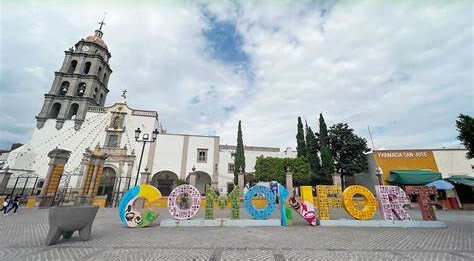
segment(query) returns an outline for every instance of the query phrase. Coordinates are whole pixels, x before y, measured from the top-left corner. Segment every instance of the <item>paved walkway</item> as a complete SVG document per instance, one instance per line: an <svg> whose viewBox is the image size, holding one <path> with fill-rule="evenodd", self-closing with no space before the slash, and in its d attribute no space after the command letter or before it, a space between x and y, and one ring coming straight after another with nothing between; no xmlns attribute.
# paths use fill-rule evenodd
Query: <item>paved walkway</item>
<svg viewBox="0 0 474 261"><path fill-rule="evenodd" d="M239 228L192 228L174 228L152 227L137 229L125 228L121 226L115 209L100 209L95 221L92 234L93 240L81 242L76 233L70 241L62 241L57 245L48 247L43 244L48 229L47 210L33 210L23 209L18 215L0 216L0 260L345 260L474 260L474 211L437 211L438 219L446 221L449 228L440 229L366 228L308 227L298 219L293 227ZM164 218L168 218L165 213L161 210Z"/></svg>

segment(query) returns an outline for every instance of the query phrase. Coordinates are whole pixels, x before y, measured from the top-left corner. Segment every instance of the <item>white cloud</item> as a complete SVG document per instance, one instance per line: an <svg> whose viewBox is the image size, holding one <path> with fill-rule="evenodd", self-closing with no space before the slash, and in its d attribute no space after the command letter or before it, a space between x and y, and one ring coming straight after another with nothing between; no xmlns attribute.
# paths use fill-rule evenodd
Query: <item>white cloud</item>
<svg viewBox="0 0 474 261"><path fill-rule="evenodd" d="M456 135L454 120L459 112L473 112L473 89L472 16L466 2L456 3L407 3L401 4L368 2L364 4L343 3L335 5L327 17L321 17L319 12L305 11L306 7L292 4L268 7L261 5L242 6L238 25L245 38L245 49L250 55L256 69L258 93L252 101L225 124L223 137L233 140L236 119L243 119L248 143L285 145L295 143L296 116L302 115L314 126L319 112L324 112L328 122L346 121L368 139L367 125L385 130L375 134L375 145L392 148L409 147L436 147L454 141Z"/></svg>
<svg viewBox="0 0 474 261"><path fill-rule="evenodd" d="M41 108L43 94L51 87L53 72L61 66L64 50L93 31L103 9L108 11L104 39L112 53L111 66L114 71L109 84L108 104L117 101L122 89L128 89L129 105L135 108L158 110L165 129L174 133L213 134L221 136L221 143L235 143L237 120L243 120L244 142L250 145L295 146L296 116L304 116L313 127L321 111L328 123L347 122L361 135L368 139L367 124L374 129L374 141L378 147L392 148L409 147L434 147L456 144L455 117L461 112L472 114L474 106L473 71L473 18L468 1L423 3L405 1L400 3L367 1L358 3L327 1L297 3L281 1L271 4L246 1L236 5L234 1L223 3L169 2L158 4L152 2L132 4L107 2L99 4L92 1L55 4L5 2L1 11L0 82L2 127L0 131L2 146L11 141L26 141L34 125L34 117ZM243 38L243 51L248 55L254 75L253 81L248 81L245 75L237 74L232 66L212 58L206 52L206 40L202 33L208 26L200 11L203 7L223 21L232 21Z"/></svg>

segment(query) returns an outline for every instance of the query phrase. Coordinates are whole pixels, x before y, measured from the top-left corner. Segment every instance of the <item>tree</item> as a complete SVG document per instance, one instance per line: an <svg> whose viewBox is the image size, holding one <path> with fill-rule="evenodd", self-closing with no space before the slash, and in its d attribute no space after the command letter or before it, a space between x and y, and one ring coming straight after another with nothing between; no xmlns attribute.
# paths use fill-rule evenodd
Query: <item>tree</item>
<svg viewBox="0 0 474 261"><path fill-rule="evenodd" d="M322 166L321 165L320 177L320 181L324 184L332 184L332 175L334 172L334 163L331 154L329 150L326 146L322 146L320 150Z"/></svg>
<svg viewBox="0 0 474 261"><path fill-rule="evenodd" d="M306 157L307 153L307 148L306 148L304 132L303 125L301 119L301 117L298 117L297 129L297 133L296 137L297 141L297 158Z"/></svg>
<svg viewBox="0 0 474 261"><path fill-rule="evenodd" d="M240 120L238 124L237 141L236 150L234 158L234 184L238 184L238 173L242 170L245 174L245 161L244 148L242 134L241 126L241 122Z"/></svg>
<svg viewBox="0 0 474 261"><path fill-rule="evenodd" d="M468 151L466 155L467 158L470 159L474 158L474 118L473 118L468 115L461 114L458 116L458 120L456 120L456 124L457 130L459 133L458 138Z"/></svg>
<svg viewBox="0 0 474 261"><path fill-rule="evenodd" d="M328 133L326 124L324 119L322 113L320 113L319 122L319 139L320 147L327 146L328 142Z"/></svg>
<svg viewBox="0 0 474 261"><path fill-rule="evenodd" d="M365 153L369 151L366 140L354 134L354 130L350 128L346 123L339 123L330 127L328 134L330 151L335 163L336 171L341 175L341 186L343 190L345 187L344 180L344 176L351 176L358 173L363 172L368 170L368 162Z"/></svg>
<svg viewBox="0 0 474 261"><path fill-rule="evenodd" d="M306 138L307 154L306 158L311 168L312 174L312 184L314 185L318 184L322 184L321 179L321 166L318 153L319 151L317 141L314 133L311 128L306 124Z"/></svg>
<svg viewBox="0 0 474 261"><path fill-rule="evenodd" d="M293 174L293 182L295 186L304 185L309 185L311 180L311 169L308 162L303 158L285 158L263 157L258 157L256 162L255 169L255 180L267 182L272 181L276 181L282 184L286 185L286 168L289 167Z"/></svg>
<svg viewBox="0 0 474 261"><path fill-rule="evenodd" d="M322 113L320 113L319 122L319 134L316 135L316 139L319 143L319 147L321 160L321 171L320 173L321 181L327 184L332 184L332 175L334 172L334 162L332 156L328 147L328 133L326 124Z"/></svg>

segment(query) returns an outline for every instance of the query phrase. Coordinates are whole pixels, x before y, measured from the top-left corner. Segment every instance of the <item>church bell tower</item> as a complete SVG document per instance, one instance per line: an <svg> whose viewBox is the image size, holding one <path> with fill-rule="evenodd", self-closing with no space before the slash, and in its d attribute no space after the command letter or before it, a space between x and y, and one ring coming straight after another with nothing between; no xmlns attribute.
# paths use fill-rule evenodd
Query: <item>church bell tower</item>
<svg viewBox="0 0 474 261"><path fill-rule="evenodd" d="M94 34L82 39L67 51L65 51L65 57L60 70L55 72L55 77L50 91L44 95L44 102L41 110L36 117L37 121L37 128L42 128L47 120L56 120L56 129L61 129L65 121L74 120L74 129L79 130L85 118L89 106L104 106L107 95L109 91L107 87L109 78L112 71L109 65L109 60L111 56L107 46L102 38L103 34L102 27L105 23L102 21L99 28Z"/></svg>

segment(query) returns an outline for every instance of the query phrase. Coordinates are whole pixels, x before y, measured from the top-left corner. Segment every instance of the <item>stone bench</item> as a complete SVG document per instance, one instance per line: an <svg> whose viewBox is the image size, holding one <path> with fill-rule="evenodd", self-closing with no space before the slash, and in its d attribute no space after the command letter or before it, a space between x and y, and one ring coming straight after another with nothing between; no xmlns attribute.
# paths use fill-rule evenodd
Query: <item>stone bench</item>
<svg viewBox="0 0 474 261"><path fill-rule="evenodd" d="M78 230L80 238L83 240L89 240L91 237L91 231L93 222L98 210L98 206L86 205L81 206L63 206L50 208L49 213L49 222L50 228L45 243L47 245L52 245L57 243L62 235L64 239L70 239L74 232Z"/></svg>

